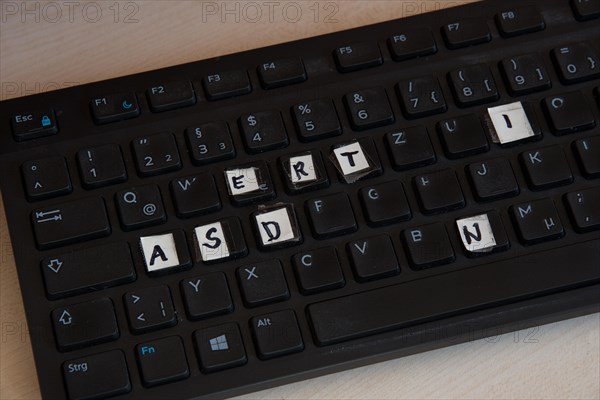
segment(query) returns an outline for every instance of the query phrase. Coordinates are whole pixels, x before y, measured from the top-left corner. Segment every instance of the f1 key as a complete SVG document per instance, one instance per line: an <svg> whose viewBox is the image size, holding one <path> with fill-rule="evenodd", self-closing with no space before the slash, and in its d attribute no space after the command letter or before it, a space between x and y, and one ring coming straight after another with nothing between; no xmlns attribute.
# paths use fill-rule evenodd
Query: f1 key
<svg viewBox="0 0 600 400"><path fill-rule="evenodd" d="M34 230L38 246L42 249L50 248L109 235L111 231L103 199L99 197L89 197L81 199L34 210L31 215Z"/></svg>
<svg viewBox="0 0 600 400"><path fill-rule="evenodd" d="M90 104L92 113L94 120L97 124L103 124L136 117L140 114L138 103L135 94L131 92L132 93L123 93L107 95L105 96L92 99Z"/></svg>

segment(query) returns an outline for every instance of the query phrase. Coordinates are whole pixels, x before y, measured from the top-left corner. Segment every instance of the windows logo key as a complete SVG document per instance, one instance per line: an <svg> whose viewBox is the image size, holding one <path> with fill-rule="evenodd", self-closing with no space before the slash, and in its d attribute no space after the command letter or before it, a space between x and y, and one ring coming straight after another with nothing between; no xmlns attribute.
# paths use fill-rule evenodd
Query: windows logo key
<svg viewBox="0 0 600 400"><path fill-rule="evenodd" d="M229 348L227 340L226 335L220 335L220 336L213 338L209 340L210 346L212 351L217 351L228 350Z"/></svg>

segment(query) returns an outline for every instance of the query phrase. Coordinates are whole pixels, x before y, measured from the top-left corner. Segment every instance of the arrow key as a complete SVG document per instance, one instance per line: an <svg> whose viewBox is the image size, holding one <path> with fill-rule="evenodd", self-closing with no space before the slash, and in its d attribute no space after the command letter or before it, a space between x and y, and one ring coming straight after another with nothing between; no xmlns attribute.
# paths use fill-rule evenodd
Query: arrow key
<svg viewBox="0 0 600 400"><path fill-rule="evenodd" d="M172 301L170 289L165 285L160 285L139 290L125 294L124 299L131 329L135 333L141 333L175 325L177 323L176 314Z"/></svg>
<svg viewBox="0 0 600 400"><path fill-rule="evenodd" d="M95 344L111 341L119 338L119 331L117 323L113 303L109 297L77 304L53 310L52 317L57 345L60 351L67 351L89 346Z"/></svg>

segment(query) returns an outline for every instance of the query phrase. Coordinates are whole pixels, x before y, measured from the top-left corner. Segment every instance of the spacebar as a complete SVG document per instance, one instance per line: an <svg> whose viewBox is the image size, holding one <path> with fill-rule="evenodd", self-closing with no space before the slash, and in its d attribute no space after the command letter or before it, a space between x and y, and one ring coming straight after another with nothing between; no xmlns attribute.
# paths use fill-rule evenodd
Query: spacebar
<svg viewBox="0 0 600 400"><path fill-rule="evenodd" d="M309 305L307 310L317 345L322 346L383 332L503 303L507 303L548 292L600 281L600 268L596 265L600 248L600 239L586 242L497 262L377 289ZM577 261L573 261L573 254L577 254Z"/></svg>

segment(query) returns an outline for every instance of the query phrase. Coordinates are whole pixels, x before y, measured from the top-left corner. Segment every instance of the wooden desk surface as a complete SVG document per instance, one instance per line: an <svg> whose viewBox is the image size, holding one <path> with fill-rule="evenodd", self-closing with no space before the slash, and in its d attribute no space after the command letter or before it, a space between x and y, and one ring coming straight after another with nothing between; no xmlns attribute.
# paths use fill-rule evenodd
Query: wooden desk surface
<svg viewBox="0 0 600 400"><path fill-rule="evenodd" d="M0 62L1 98L5 99L139 72L349 28L428 11L461 3L456 1L341 1L316 3L312 1L239 2L207 1L75 1L29 2L1 0ZM600 315L596 314L498 337L481 340L248 395L246 398L264 399L411 398L557 398L600 398ZM40 397L3 205L0 199L0 399L31 399Z"/></svg>

